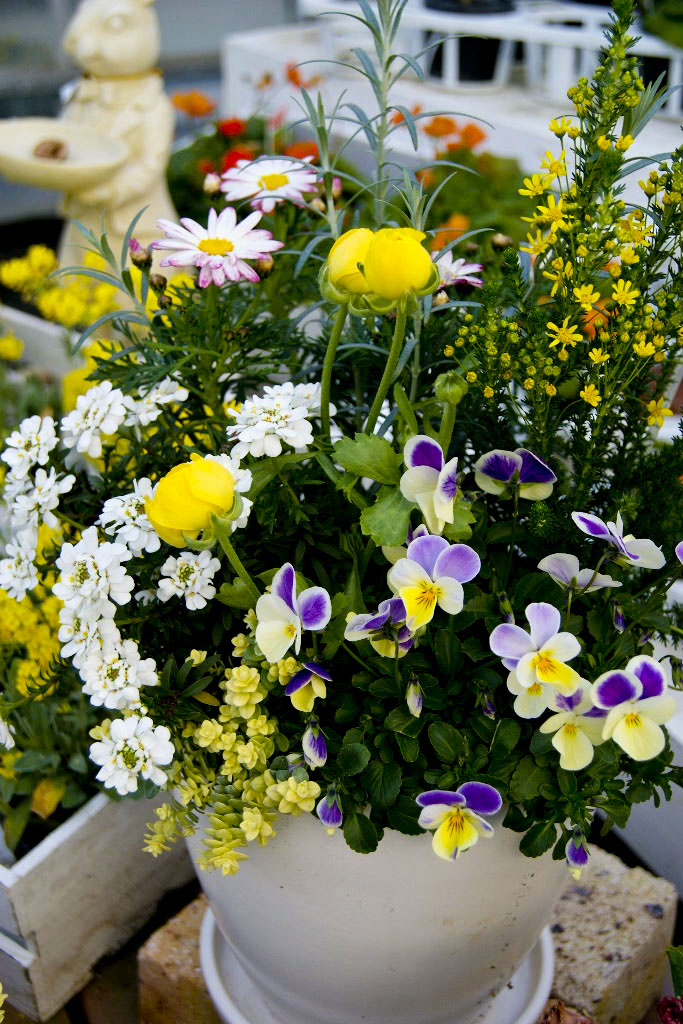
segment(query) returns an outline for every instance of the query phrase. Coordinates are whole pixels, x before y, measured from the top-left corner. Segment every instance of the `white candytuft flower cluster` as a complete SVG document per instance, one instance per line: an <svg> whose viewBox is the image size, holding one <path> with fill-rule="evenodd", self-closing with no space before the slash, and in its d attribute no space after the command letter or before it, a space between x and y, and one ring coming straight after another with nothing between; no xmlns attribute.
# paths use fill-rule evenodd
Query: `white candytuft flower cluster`
<svg viewBox="0 0 683 1024"><path fill-rule="evenodd" d="M189 393L185 387L179 385L170 377L166 377L161 382L148 388L138 388L139 399L133 402L125 421L125 425L134 427L147 426L158 419L164 406L171 403L179 404L187 400Z"/></svg>
<svg viewBox="0 0 683 1024"><path fill-rule="evenodd" d="M283 443L295 449L304 450L313 442L312 428L309 418L320 414L320 383L294 384L288 382L281 385L265 386L263 396L253 396L245 401L239 411L229 410L236 422L227 428L228 439L238 441L231 453L239 460L247 454L257 457L265 455L272 457L281 455ZM331 407L331 415L336 411Z"/></svg>
<svg viewBox="0 0 683 1024"><path fill-rule="evenodd" d="M134 556L139 557L144 552L152 553L160 549L160 539L148 519L145 509L145 499L153 497L155 488L147 477L133 482L133 491L127 494L107 499L97 522L109 536L115 536L118 542L125 545Z"/></svg>
<svg viewBox="0 0 683 1024"><path fill-rule="evenodd" d="M93 526L83 531L81 539L77 544L65 543L55 564L60 571L60 578L53 588L53 592L65 605L83 617L93 619L113 617L116 609L112 601L119 605L128 603L135 583L127 573L121 563L131 558L131 552L122 544L106 542L99 544L97 528Z"/></svg>
<svg viewBox="0 0 683 1024"><path fill-rule="evenodd" d="M136 791L138 787L138 776L150 780L157 785L163 785L168 777L161 767L170 764L174 755L174 748L167 726L155 726L150 718L132 714L127 717L103 723L102 730L109 729L108 733L90 746L90 758L101 767L96 777L107 788L114 788L121 795Z"/></svg>
<svg viewBox="0 0 683 1024"><path fill-rule="evenodd" d="M76 402L76 408L62 419L60 424L63 445L70 449L75 449L77 453L98 459L102 454L102 437L114 434L122 424L134 406L133 400L108 381L105 381L90 388L85 395L79 395Z"/></svg>
<svg viewBox="0 0 683 1024"><path fill-rule="evenodd" d="M175 596L184 597L187 608L192 611L204 608L209 600L215 596L216 590L212 583L214 575L220 568L220 561L211 555L209 549L199 552L183 551L176 557L170 556L161 567L162 577L158 585L157 596L163 603Z"/></svg>
<svg viewBox="0 0 683 1024"><path fill-rule="evenodd" d="M10 468L10 475L16 480L22 479L35 465L43 466L48 462L49 454L58 442L52 417L40 417L36 415L22 421L17 430L10 434L6 441L7 447L1 456Z"/></svg>
<svg viewBox="0 0 683 1024"><path fill-rule="evenodd" d="M54 513L59 504L60 495L70 492L76 479L73 473L59 478L53 466L47 473L42 467L37 469L33 481L33 486L15 495L10 507L11 523L14 528L20 529L28 527L35 531L42 522L52 530L58 526L58 520ZM23 478L28 481L29 477Z"/></svg>
<svg viewBox="0 0 683 1024"><path fill-rule="evenodd" d="M85 660L80 670L81 677L84 681L83 692L90 697L91 703L95 706L103 706L109 709L122 710L139 706L140 698L139 687L157 685L158 681L155 661L151 658L141 660L137 643L131 639L123 640L119 638L116 642L99 650L93 650Z"/></svg>
<svg viewBox="0 0 683 1024"><path fill-rule="evenodd" d="M18 533L6 546L6 557L0 561L0 588L7 592L8 596L18 601L23 600L27 592L33 589L38 584L38 576L36 567L34 563L37 539L35 531L31 529L27 529Z"/></svg>

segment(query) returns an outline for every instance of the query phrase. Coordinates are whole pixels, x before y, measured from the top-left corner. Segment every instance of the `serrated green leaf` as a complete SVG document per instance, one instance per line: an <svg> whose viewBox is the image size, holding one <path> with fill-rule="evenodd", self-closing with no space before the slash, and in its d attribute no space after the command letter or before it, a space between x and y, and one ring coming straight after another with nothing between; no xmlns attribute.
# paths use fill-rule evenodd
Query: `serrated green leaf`
<svg viewBox="0 0 683 1024"><path fill-rule="evenodd" d="M371 754L370 750L363 744L354 742L343 745L337 756L337 767L341 775L349 776L357 774L363 771L370 760Z"/></svg>
<svg viewBox="0 0 683 1024"><path fill-rule="evenodd" d="M525 834L520 843L520 850L525 856L534 858L540 856L556 844L557 836L557 825L553 822L538 822L531 827Z"/></svg>
<svg viewBox="0 0 683 1024"><path fill-rule="evenodd" d="M415 761L419 755L420 749L418 740L400 733L396 733L395 736L401 755L406 762L411 763Z"/></svg>
<svg viewBox="0 0 683 1024"><path fill-rule="evenodd" d="M345 818L343 825L343 833L347 844L354 852L364 854L373 852L377 848L379 837L375 825L364 814L354 813Z"/></svg>
<svg viewBox="0 0 683 1024"><path fill-rule="evenodd" d="M445 763L452 764L467 754L467 743L463 734L447 722L432 722L428 729L429 740L438 758Z"/></svg>
<svg viewBox="0 0 683 1024"><path fill-rule="evenodd" d="M371 536L378 546L391 546L404 544L410 524L410 515L413 505L405 499L398 489L389 489L383 488L373 506L364 509L360 516L361 529L363 534Z"/></svg>
<svg viewBox="0 0 683 1024"><path fill-rule="evenodd" d="M372 760L362 774L361 781L367 790L370 802L373 808L384 809L390 807L395 801L401 788L402 774L400 766L394 761L387 763L377 760Z"/></svg>
<svg viewBox="0 0 683 1024"><path fill-rule="evenodd" d="M400 469L401 457L386 439L375 434L371 435L361 433L357 433L354 440L345 437L334 444L334 460L341 465L349 472L357 476L369 478L383 484L397 484L400 478Z"/></svg>
<svg viewBox="0 0 683 1024"><path fill-rule="evenodd" d="M249 609L254 606L254 601L245 583L239 578L235 578L232 584L224 583L216 596L216 600L230 607L245 610Z"/></svg>

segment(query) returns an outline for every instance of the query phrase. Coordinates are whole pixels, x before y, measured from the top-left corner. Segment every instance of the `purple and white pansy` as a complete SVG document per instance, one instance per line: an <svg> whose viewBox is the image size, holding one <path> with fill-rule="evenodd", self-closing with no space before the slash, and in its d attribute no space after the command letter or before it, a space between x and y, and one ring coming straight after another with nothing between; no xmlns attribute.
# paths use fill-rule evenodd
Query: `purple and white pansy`
<svg viewBox="0 0 683 1024"><path fill-rule="evenodd" d="M546 463L538 456L525 448L519 448L514 451L495 449L481 456L474 466L476 484L485 492L507 498L511 497L516 488L519 492L519 497L534 501L546 499L551 493L557 477Z"/></svg>
<svg viewBox="0 0 683 1024"><path fill-rule="evenodd" d="M565 848L565 854L570 873L575 880L579 880L583 870L588 865L589 855L586 843L583 836L580 832L571 837Z"/></svg>
<svg viewBox="0 0 683 1024"><path fill-rule="evenodd" d="M433 534L441 534L446 523L452 523L454 516L453 508L457 487L457 457L446 462L441 447L438 442L426 435L417 435L409 440L404 447L404 461L407 468L400 480L400 491L405 498L419 506L429 531Z"/></svg>
<svg viewBox="0 0 683 1024"><path fill-rule="evenodd" d="M675 553L679 561L683 564L683 540L676 545L675 549Z"/></svg>
<svg viewBox="0 0 683 1024"><path fill-rule="evenodd" d="M524 687L531 687L535 684L550 684L565 693L572 692L577 686L580 680L578 673L566 663L578 655L581 649L579 642L573 634L560 631L561 617L559 610L546 602L537 602L527 606L525 614L530 626L529 632L514 624L503 623L495 627L489 639L491 650L501 658L504 666L514 672L519 683Z"/></svg>
<svg viewBox="0 0 683 1024"><path fill-rule="evenodd" d="M417 824L426 829L435 830L431 847L439 857L448 860L456 860L460 853L474 845L480 837L491 838L495 830L481 815L489 816L497 813L502 808L502 799L497 790L488 784L477 782L468 782L460 786L456 791L432 790L421 793L415 800L421 809Z"/></svg>
<svg viewBox="0 0 683 1024"><path fill-rule="evenodd" d="M594 755L594 747L603 742L603 728L607 711L593 706L590 683L582 679L580 685L572 694L565 695L556 691L550 707L555 713L540 725L541 733L553 733L552 744L560 754L560 767L570 771L578 771L590 764Z"/></svg>
<svg viewBox="0 0 683 1024"><path fill-rule="evenodd" d="M676 713L676 700L667 694L668 681L664 666L653 658L646 655L640 655L630 659L625 669L605 672L594 683L592 696L594 704L607 712L603 728L603 740L611 739L634 760L642 761L657 757L665 747L665 734L660 727Z"/></svg>
<svg viewBox="0 0 683 1024"><path fill-rule="evenodd" d="M387 577L389 588L402 599L406 613L406 626L413 632L431 622L437 605L448 614L455 615L462 610L464 599L463 583L471 581L479 572L481 567L480 556L466 544L450 544L444 538L436 536L419 537L408 546L406 558L401 559L390 568Z"/></svg>
<svg viewBox="0 0 683 1024"><path fill-rule="evenodd" d="M543 558L537 565L540 570L549 574L553 580L564 589L569 589L576 592L589 593L608 587L622 587L622 582L613 579L608 575L586 568L581 570L578 558L574 555L566 553L554 553Z"/></svg>
<svg viewBox="0 0 683 1024"><path fill-rule="evenodd" d="M512 706L518 716L527 720L538 718L547 711L553 695L557 691L555 686L538 682L526 687L520 683L515 672L511 670L507 679L507 689L516 696Z"/></svg>
<svg viewBox="0 0 683 1024"><path fill-rule="evenodd" d="M343 818L342 811L336 787L333 783L330 785L326 794L318 803L316 809L317 815L322 823L330 833L342 825Z"/></svg>
<svg viewBox="0 0 683 1024"><path fill-rule="evenodd" d="M327 695L326 684L332 681L332 677L327 669L315 662L305 662L302 668L293 675L285 687L285 694L290 697L292 704L296 709L305 713L311 712L317 697L323 698Z"/></svg>
<svg viewBox="0 0 683 1024"><path fill-rule="evenodd" d="M377 612L372 614L364 613L352 616L348 620L344 636L347 641L356 642L367 638L374 650L383 657L403 657L413 645L414 638L412 633L405 624L406 616L405 606L400 598L395 597L381 602Z"/></svg>
<svg viewBox="0 0 683 1024"><path fill-rule="evenodd" d="M664 565L666 560L661 549L650 539L637 539L631 534L624 536L621 512L617 513L615 522L606 522L591 513L573 512L572 518L577 527L584 533L593 538L603 540L615 547L617 551L616 559L619 563L639 568L659 569Z"/></svg>
<svg viewBox="0 0 683 1024"><path fill-rule="evenodd" d="M273 578L270 593L260 596L256 604L256 613L258 621L255 634L257 644L268 662L276 664L293 644L296 654L300 651L302 630L321 631L328 623L331 616L331 603L329 595L325 589L320 587L309 587L297 596L295 571L291 563L285 563Z"/></svg>
<svg viewBox="0 0 683 1024"><path fill-rule="evenodd" d="M324 766L327 760L327 750L325 738L319 726L319 721L316 716L310 716L307 722L307 727L302 738L302 749L305 761L308 766L314 768L319 768Z"/></svg>

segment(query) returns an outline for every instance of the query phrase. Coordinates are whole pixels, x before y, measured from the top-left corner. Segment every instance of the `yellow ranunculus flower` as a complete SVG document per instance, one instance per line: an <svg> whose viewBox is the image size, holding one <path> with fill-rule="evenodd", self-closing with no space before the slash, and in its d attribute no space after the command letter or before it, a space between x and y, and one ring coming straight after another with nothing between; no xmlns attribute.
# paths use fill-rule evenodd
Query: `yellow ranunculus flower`
<svg viewBox="0 0 683 1024"><path fill-rule="evenodd" d="M153 527L162 540L174 547L184 547L188 538L196 538L202 530L209 526L211 515L223 515L230 511L234 502L234 480L232 474L219 462L192 453L190 461L177 465L159 481L153 498L146 500L145 506L147 515Z"/></svg>
<svg viewBox="0 0 683 1024"><path fill-rule="evenodd" d="M397 299L410 291L422 289L428 284L433 271L433 264L428 252L421 244L426 234L412 228L382 228L374 234L364 260L364 274L369 290L381 297L391 300Z"/></svg>
<svg viewBox="0 0 683 1024"><path fill-rule="evenodd" d="M370 245L373 240L373 232L366 228L358 228L347 231L336 240L328 256L328 263L330 282L333 286L350 292L354 294L364 294L370 290L363 273L359 268L358 264L363 265Z"/></svg>

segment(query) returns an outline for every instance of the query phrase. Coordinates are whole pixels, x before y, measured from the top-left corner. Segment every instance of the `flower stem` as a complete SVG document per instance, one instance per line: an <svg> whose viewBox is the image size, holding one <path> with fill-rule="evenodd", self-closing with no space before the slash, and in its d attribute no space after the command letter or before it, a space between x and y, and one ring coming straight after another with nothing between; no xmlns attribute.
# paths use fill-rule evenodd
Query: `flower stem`
<svg viewBox="0 0 683 1024"><path fill-rule="evenodd" d="M444 410L438 440L444 454L444 459L447 460L447 455L452 436L456 418L456 405L447 402Z"/></svg>
<svg viewBox="0 0 683 1024"><path fill-rule="evenodd" d="M385 398L392 383L402 346L406 327L406 310L399 305L396 312L396 320L393 338L388 360L364 428L364 433L373 433L378 418Z"/></svg>
<svg viewBox="0 0 683 1024"><path fill-rule="evenodd" d="M346 319L349 305L345 303L340 306L336 316L324 359L321 382L321 427L323 439L327 440L330 436L330 400L331 380L335 357L337 348Z"/></svg>
<svg viewBox="0 0 683 1024"><path fill-rule="evenodd" d="M212 523L215 536L232 567L247 589L250 596L255 604L261 595L256 585L237 554L230 539L230 526L213 515Z"/></svg>

